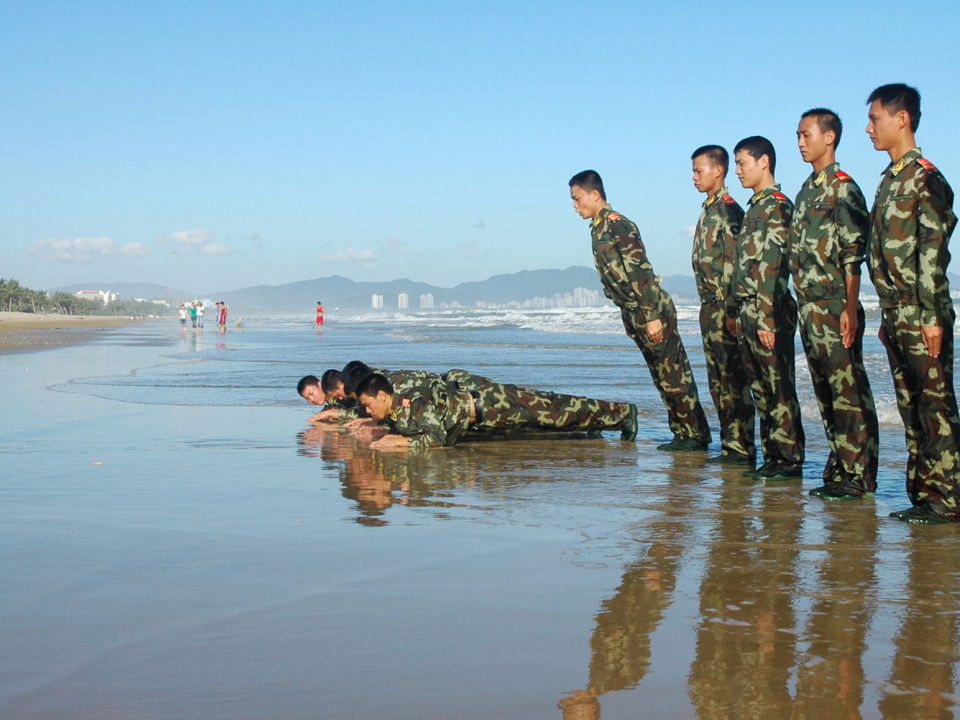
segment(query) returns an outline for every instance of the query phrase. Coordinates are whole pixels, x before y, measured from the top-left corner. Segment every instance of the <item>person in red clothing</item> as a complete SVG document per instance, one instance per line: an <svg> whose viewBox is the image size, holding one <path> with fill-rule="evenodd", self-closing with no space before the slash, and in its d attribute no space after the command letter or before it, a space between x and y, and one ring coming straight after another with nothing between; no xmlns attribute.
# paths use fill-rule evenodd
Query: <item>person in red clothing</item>
<svg viewBox="0 0 960 720"><path fill-rule="evenodd" d="M321 301L317 301L317 313L315 325L318 329L319 328L323 327L324 321L324 309Z"/></svg>

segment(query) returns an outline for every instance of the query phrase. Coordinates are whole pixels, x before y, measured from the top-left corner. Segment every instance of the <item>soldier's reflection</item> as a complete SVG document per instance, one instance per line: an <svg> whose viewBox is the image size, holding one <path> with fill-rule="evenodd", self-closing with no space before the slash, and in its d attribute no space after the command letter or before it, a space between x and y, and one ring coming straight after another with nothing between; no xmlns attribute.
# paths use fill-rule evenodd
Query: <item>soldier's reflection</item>
<svg viewBox="0 0 960 720"><path fill-rule="evenodd" d="M960 567L956 534L940 527L934 528L919 526L910 530L911 538L907 541L909 556L909 570L907 582L907 602L900 609L902 620L895 642L896 649L889 684L879 705L883 718L922 718L926 720L957 717L954 674L958 656L958 620L956 607L958 595L958 571Z"/></svg>
<svg viewBox="0 0 960 720"><path fill-rule="evenodd" d="M689 682L689 694L700 719L789 717L792 700L787 685L796 660L795 608L798 573L798 535L802 521L800 489L795 485L759 485L748 481L728 480L719 490L715 527L700 590L700 623Z"/></svg>
<svg viewBox="0 0 960 720"><path fill-rule="evenodd" d="M856 507L848 505L825 504L820 510L825 532L806 637L809 648L797 672L796 698L791 716L797 720L828 718L859 718L864 689L863 659L876 579L875 573L879 519L872 504Z"/></svg>
<svg viewBox="0 0 960 720"><path fill-rule="evenodd" d="M595 720L600 717L600 697L607 693L635 687L646 676L651 664L651 636L673 601L677 574L685 553L691 546L691 530L688 498L696 494L700 482L685 458L677 458L665 485L650 489L657 493L651 503L659 507L661 514L638 529L635 539L649 543L645 554L627 566L615 595L602 603L596 619L596 627L590 640L591 656L588 687L563 699L559 704L564 720Z"/></svg>

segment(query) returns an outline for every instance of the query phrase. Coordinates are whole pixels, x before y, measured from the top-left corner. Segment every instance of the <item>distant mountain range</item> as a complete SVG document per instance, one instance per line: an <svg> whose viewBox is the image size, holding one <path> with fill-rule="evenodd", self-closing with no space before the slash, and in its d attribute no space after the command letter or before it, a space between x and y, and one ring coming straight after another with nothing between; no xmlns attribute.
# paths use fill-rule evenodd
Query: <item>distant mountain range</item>
<svg viewBox="0 0 960 720"><path fill-rule="evenodd" d="M294 310L310 312L318 300L331 309L357 310L370 309L372 294L383 295L385 309L397 309L399 293L408 293L410 309L419 309L421 295L433 294L435 304L458 302L461 306L472 307L478 302L505 304L512 301L522 302L535 297L552 298L556 293L567 294L580 287L602 292L596 271L593 267L573 266L563 270L535 270L494 276L484 281L467 282L448 288L402 279L385 282L358 282L336 275L328 277L273 286L265 285L198 295L207 298L225 301L233 311L278 310ZM123 300L139 297L150 299L176 299L194 297L193 293L149 283L85 283L50 289L72 293L86 289L107 290L118 293ZM696 301L697 293L693 276L674 275L662 278L661 286L675 298ZM960 290L960 276L948 272L952 288ZM864 274L862 292L868 296L875 292Z"/></svg>

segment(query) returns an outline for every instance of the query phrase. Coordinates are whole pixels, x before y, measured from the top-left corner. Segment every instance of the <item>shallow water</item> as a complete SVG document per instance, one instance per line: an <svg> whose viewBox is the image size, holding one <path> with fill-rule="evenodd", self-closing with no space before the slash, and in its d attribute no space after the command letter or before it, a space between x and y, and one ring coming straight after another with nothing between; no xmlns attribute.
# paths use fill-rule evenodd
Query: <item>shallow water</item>
<svg viewBox="0 0 960 720"><path fill-rule="evenodd" d="M607 311L530 313L437 313L431 320L362 316L331 323L322 335L288 317L249 321L242 332L181 336L175 325L116 331L95 344L0 359L5 409L0 427L0 638L0 718L133 717L540 718L833 718L955 717L960 533L956 526L912 527L885 518L904 504L902 431L894 414L882 426L880 492L873 502L831 505L807 496L825 459L825 445L801 354L797 371L809 444L805 481L767 485L703 464L703 454L668 456L653 449L670 434L641 357ZM643 422L637 444L572 437L475 442L414 457L373 452L346 434L304 425L311 411L294 393L296 379L356 357L389 367L470 368L499 380L640 403ZM893 397L875 333L868 333L867 357L879 404ZM680 312L700 390L707 389L694 318Z"/></svg>

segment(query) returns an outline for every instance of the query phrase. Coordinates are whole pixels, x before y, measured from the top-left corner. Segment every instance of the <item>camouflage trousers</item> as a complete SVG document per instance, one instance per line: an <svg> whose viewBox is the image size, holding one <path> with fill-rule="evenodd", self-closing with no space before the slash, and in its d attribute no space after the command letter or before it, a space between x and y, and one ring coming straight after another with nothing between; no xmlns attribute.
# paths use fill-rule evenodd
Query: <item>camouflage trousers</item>
<svg viewBox="0 0 960 720"><path fill-rule="evenodd" d="M925 503L936 506L938 512L953 519L960 518L960 489L958 479L960 472L960 421L953 380L954 312L952 307L944 308L939 316L943 331L940 355L935 358L930 356L924 344L919 324L920 310L917 305L883 309L880 336L886 349L893 377L898 407L905 429L908 458L906 487L908 496L914 505Z"/></svg>
<svg viewBox="0 0 960 720"><path fill-rule="evenodd" d="M843 346L840 330L840 316L845 306L845 299L833 299L805 303L800 308L800 333L830 451L823 474L824 484L839 486L844 478L865 492L875 492L879 446L879 431L877 414L863 359L862 348L865 320L863 306L858 307L858 328L853 345L848 349Z"/></svg>
<svg viewBox="0 0 960 720"><path fill-rule="evenodd" d="M801 464L804 460L804 435L795 384L795 352L794 339L797 323L797 305L791 296L781 303L776 320L776 341L773 349L767 349L761 344L758 335L760 317L753 299L740 305L737 328L738 342L760 423L761 449L765 461L775 460L791 464Z"/></svg>
<svg viewBox="0 0 960 720"><path fill-rule="evenodd" d="M502 429L537 428L564 431L578 431L619 429L630 413L630 404L618 403L528 389L486 381L478 384L470 392L475 395L482 417L478 417L473 429L483 431Z"/></svg>
<svg viewBox="0 0 960 720"><path fill-rule="evenodd" d="M722 302L706 302L701 305L699 318L710 391L719 419L722 449L723 453L754 456L755 452L754 436L755 410L738 345L736 336L730 333L725 325L726 311Z"/></svg>
<svg viewBox="0 0 960 720"><path fill-rule="evenodd" d="M648 336L645 328L646 320L642 314L621 307L622 320L627 334L636 344L643 354L653 381L667 409L670 429L675 436L692 438L697 441L707 444L711 442L712 436L700 401L696 384L687 355L678 330L676 309L670 296L661 290L658 312L663 325L663 340L655 344Z"/></svg>

